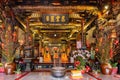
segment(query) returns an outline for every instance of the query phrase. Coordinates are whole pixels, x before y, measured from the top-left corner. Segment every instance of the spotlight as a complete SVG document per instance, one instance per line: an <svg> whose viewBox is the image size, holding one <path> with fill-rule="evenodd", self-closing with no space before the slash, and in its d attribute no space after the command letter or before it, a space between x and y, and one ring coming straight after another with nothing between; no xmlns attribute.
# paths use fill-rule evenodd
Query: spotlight
<svg viewBox="0 0 120 80"><path fill-rule="evenodd" d="M54 34L54 38L55 37L58 35Z"/></svg>
<svg viewBox="0 0 120 80"><path fill-rule="evenodd" d="M105 5L104 7L106 10L109 9L109 5Z"/></svg>

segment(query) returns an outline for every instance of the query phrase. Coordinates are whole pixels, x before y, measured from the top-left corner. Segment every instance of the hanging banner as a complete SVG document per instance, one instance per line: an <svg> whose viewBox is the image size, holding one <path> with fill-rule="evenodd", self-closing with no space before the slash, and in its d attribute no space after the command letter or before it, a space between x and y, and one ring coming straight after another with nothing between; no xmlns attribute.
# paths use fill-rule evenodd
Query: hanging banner
<svg viewBox="0 0 120 80"><path fill-rule="evenodd" d="M45 24L67 24L69 22L69 18L68 14L42 14L42 22Z"/></svg>

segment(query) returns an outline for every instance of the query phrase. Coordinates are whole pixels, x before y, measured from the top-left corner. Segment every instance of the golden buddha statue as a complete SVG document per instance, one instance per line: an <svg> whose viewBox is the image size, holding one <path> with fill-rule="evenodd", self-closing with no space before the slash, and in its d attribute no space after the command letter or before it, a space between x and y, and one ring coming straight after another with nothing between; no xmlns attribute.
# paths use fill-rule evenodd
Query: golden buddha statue
<svg viewBox="0 0 120 80"><path fill-rule="evenodd" d="M46 63L52 62L51 61L51 56L49 52L50 51L46 51L43 57L43 61Z"/></svg>
<svg viewBox="0 0 120 80"><path fill-rule="evenodd" d="M61 55L61 62L64 63L68 62L68 58L66 53L65 52L64 50L63 53Z"/></svg>

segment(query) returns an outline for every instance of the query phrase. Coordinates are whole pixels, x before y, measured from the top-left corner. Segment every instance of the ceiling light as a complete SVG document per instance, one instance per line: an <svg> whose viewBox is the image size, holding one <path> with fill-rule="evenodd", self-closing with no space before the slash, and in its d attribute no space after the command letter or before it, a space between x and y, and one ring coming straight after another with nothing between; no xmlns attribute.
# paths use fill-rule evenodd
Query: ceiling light
<svg viewBox="0 0 120 80"><path fill-rule="evenodd" d="M109 5L105 5L104 8L107 10L109 7Z"/></svg>
<svg viewBox="0 0 120 80"><path fill-rule="evenodd" d="M54 34L54 38L55 37L58 35Z"/></svg>

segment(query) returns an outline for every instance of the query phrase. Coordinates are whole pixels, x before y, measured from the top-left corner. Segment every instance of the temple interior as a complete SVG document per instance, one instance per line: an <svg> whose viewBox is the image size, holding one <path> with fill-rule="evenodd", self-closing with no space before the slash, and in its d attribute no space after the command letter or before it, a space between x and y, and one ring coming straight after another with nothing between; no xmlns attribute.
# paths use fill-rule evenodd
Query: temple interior
<svg viewBox="0 0 120 80"><path fill-rule="evenodd" d="M0 80L37 80L35 79L42 80L120 80L120 0L0 0Z"/></svg>

